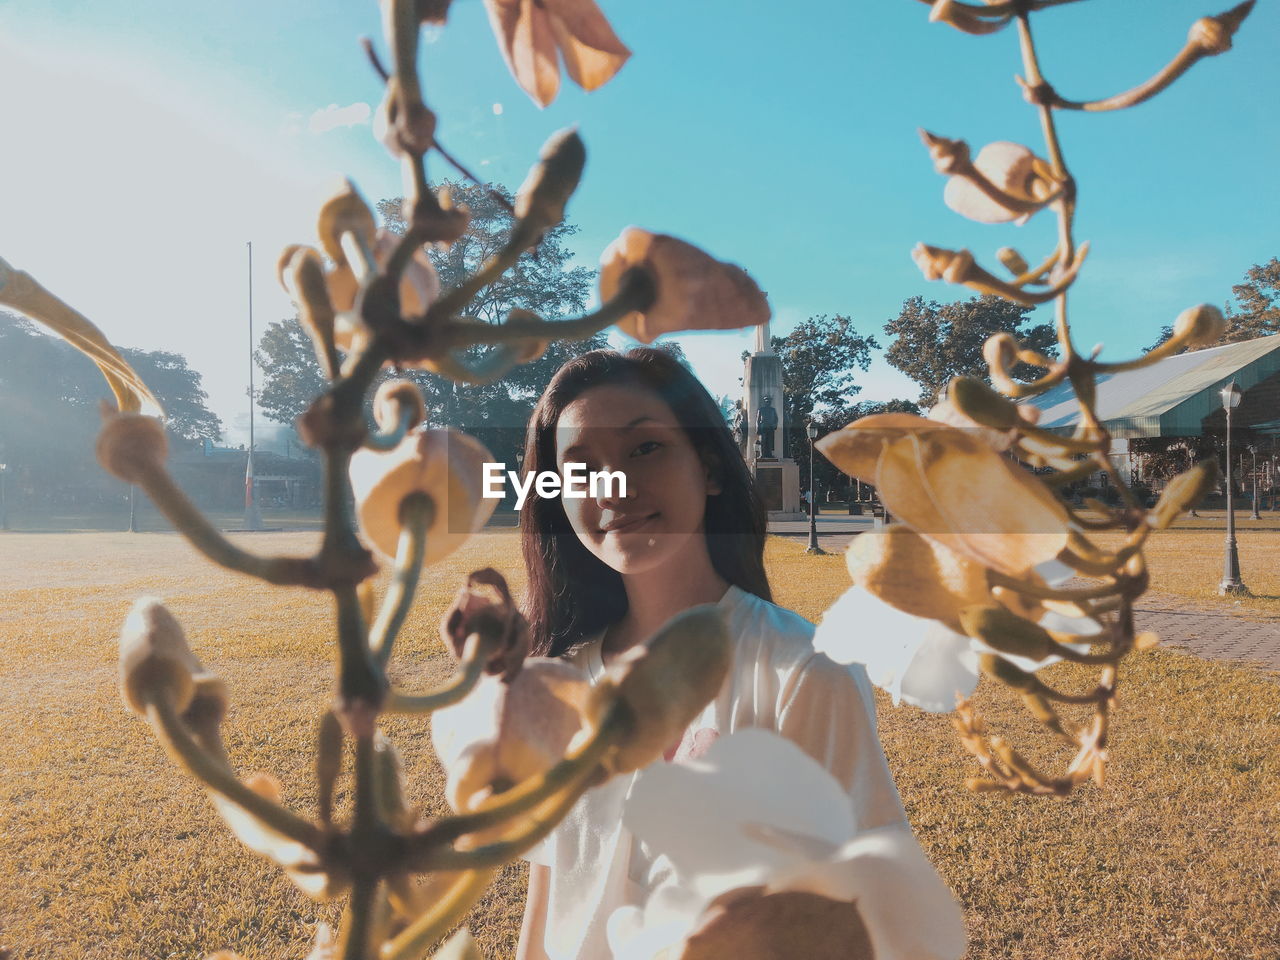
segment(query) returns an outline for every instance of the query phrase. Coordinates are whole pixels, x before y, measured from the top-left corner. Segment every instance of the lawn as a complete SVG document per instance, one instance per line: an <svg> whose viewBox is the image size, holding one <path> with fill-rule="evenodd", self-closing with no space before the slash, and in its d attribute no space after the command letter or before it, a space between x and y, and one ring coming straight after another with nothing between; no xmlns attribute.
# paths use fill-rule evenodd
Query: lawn
<svg viewBox="0 0 1280 960"><path fill-rule="evenodd" d="M135 596L161 595L185 623L197 654L226 680L232 696L227 743L239 770L270 770L283 780L286 800L308 811L314 798L310 761L315 725L332 675L327 598L307 591L273 589L208 566L171 534L0 535L3 658L0 662L0 939L19 958L196 958L223 946L260 960L301 959L312 924L337 916L335 907L312 904L227 835L195 786L168 764L143 723L124 712L115 690L115 633ZM1274 677L1156 649L1124 669L1109 782L1061 802L966 794L959 781L975 772L943 719L881 702L883 739L913 824L924 845L967 909L972 958L1196 959L1271 960L1280 954L1280 686ZM447 671L433 626L465 571L493 563L522 587L514 535L510 531L481 535L432 572L434 582L404 633L395 677L405 686L426 686ZM814 619L848 582L840 556L804 557L802 541L774 539L768 561L779 601ZM488 957L511 956L523 897L523 871L512 866L468 920ZM440 776L432 762L425 723L396 719L387 729L402 751L417 802L438 811ZM1222 544L1220 530L1173 530L1153 555L1153 569L1199 577L1191 551ZM1244 579L1259 592L1279 595L1270 532L1255 537L1258 553L1241 530ZM977 699L992 725L1026 744L1034 735L1020 713L988 690ZM314 533L237 534L237 541L263 551L297 552L314 542ZM1220 552L1203 560L1211 575Z"/></svg>

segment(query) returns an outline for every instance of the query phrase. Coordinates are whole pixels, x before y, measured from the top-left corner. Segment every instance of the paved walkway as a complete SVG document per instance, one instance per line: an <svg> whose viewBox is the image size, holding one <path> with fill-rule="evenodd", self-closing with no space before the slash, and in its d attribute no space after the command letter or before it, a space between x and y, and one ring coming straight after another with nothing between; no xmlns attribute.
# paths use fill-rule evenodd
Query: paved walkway
<svg viewBox="0 0 1280 960"><path fill-rule="evenodd" d="M1134 610L1137 629L1156 632L1164 646L1183 650L1206 659L1252 664L1268 671L1280 671L1280 615L1226 604L1212 606L1165 594L1150 592L1142 597ZM818 518L819 546L831 554L843 552L856 534L872 527L871 518L850 517L846 522L844 518ZM807 537L807 523L784 522L769 524L769 533L790 537Z"/></svg>

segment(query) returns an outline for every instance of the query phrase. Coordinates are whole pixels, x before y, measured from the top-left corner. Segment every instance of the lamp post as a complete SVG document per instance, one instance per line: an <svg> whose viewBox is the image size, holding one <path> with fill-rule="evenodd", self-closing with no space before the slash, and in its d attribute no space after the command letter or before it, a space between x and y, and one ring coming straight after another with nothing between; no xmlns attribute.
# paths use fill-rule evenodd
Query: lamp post
<svg viewBox="0 0 1280 960"><path fill-rule="evenodd" d="M1255 520L1261 520L1259 512L1259 492L1257 468L1257 444L1249 444L1248 449L1251 456L1252 492L1252 507L1250 519Z"/></svg>
<svg viewBox="0 0 1280 960"><path fill-rule="evenodd" d="M818 544L816 529L816 492L814 484L814 470L815 444L818 434L818 427L811 419L806 425L806 432L809 442L809 528L808 545L805 552L809 554L825 554Z"/></svg>
<svg viewBox="0 0 1280 960"><path fill-rule="evenodd" d="M129 521L128 532L133 533L138 532L136 513L136 485L131 484L129 488Z"/></svg>
<svg viewBox="0 0 1280 960"><path fill-rule="evenodd" d="M252 273L252 243L248 241L248 297L249 361L248 365L249 379L248 393L249 405L249 440L246 463L244 517L243 525L245 530L253 531L262 530L262 521L256 498L254 463L255 442L254 433L254 361Z"/></svg>
<svg viewBox="0 0 1280 960"><path fill-rule="evenodd" d="M1231 424L1232 410L1240 404L1242 393L1233 379L1220 392L1226 419L1226 468L1225 479L1227 524L1224 557L1224 572L1219 588L1219 595L1244 594L1248 592L1241 579L1239 560L1235 532L1232 485Z"/></svg>
<svg viewBox="0 0 1280 960"><path fill-rule="evenodd" d="M7 494L6 490L7 468L7 463L0 463L0 530L9 530L7 507Z"/></svg>

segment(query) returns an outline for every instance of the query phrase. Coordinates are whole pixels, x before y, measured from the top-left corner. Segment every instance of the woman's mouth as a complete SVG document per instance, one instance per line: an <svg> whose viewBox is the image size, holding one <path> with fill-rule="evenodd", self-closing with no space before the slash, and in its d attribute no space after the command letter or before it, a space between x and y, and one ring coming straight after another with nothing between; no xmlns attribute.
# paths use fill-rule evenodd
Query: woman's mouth
<svg viewBox="0 0 1280 960"><path fill-rule="evenodd" d="M614 533L625 533L637 530L659 515L657 512L650 514L634 514L615 516L600 527L600 532L605 534Z"/></svg>

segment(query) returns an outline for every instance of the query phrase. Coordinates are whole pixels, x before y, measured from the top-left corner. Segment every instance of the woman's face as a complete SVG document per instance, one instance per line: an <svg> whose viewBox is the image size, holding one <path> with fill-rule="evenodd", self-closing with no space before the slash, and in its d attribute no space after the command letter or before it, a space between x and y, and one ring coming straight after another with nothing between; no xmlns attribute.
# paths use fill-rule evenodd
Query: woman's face
<svg viewBox="0 0 1280 960"><path fill-rule="evenodd" d="M626 477L626 496L619 496L617 483L609 495L602 486L595 497L561 498L564 511L577 537L592 554L622 575L641 573L663 564L679 564L683 552L702 538L707 495L721 492L669 406L656 393L639 385L602 385L585 391L560 414L556 430L556 465L563 476L565 463L584 463L588 472L620 471Z"/></svg>

